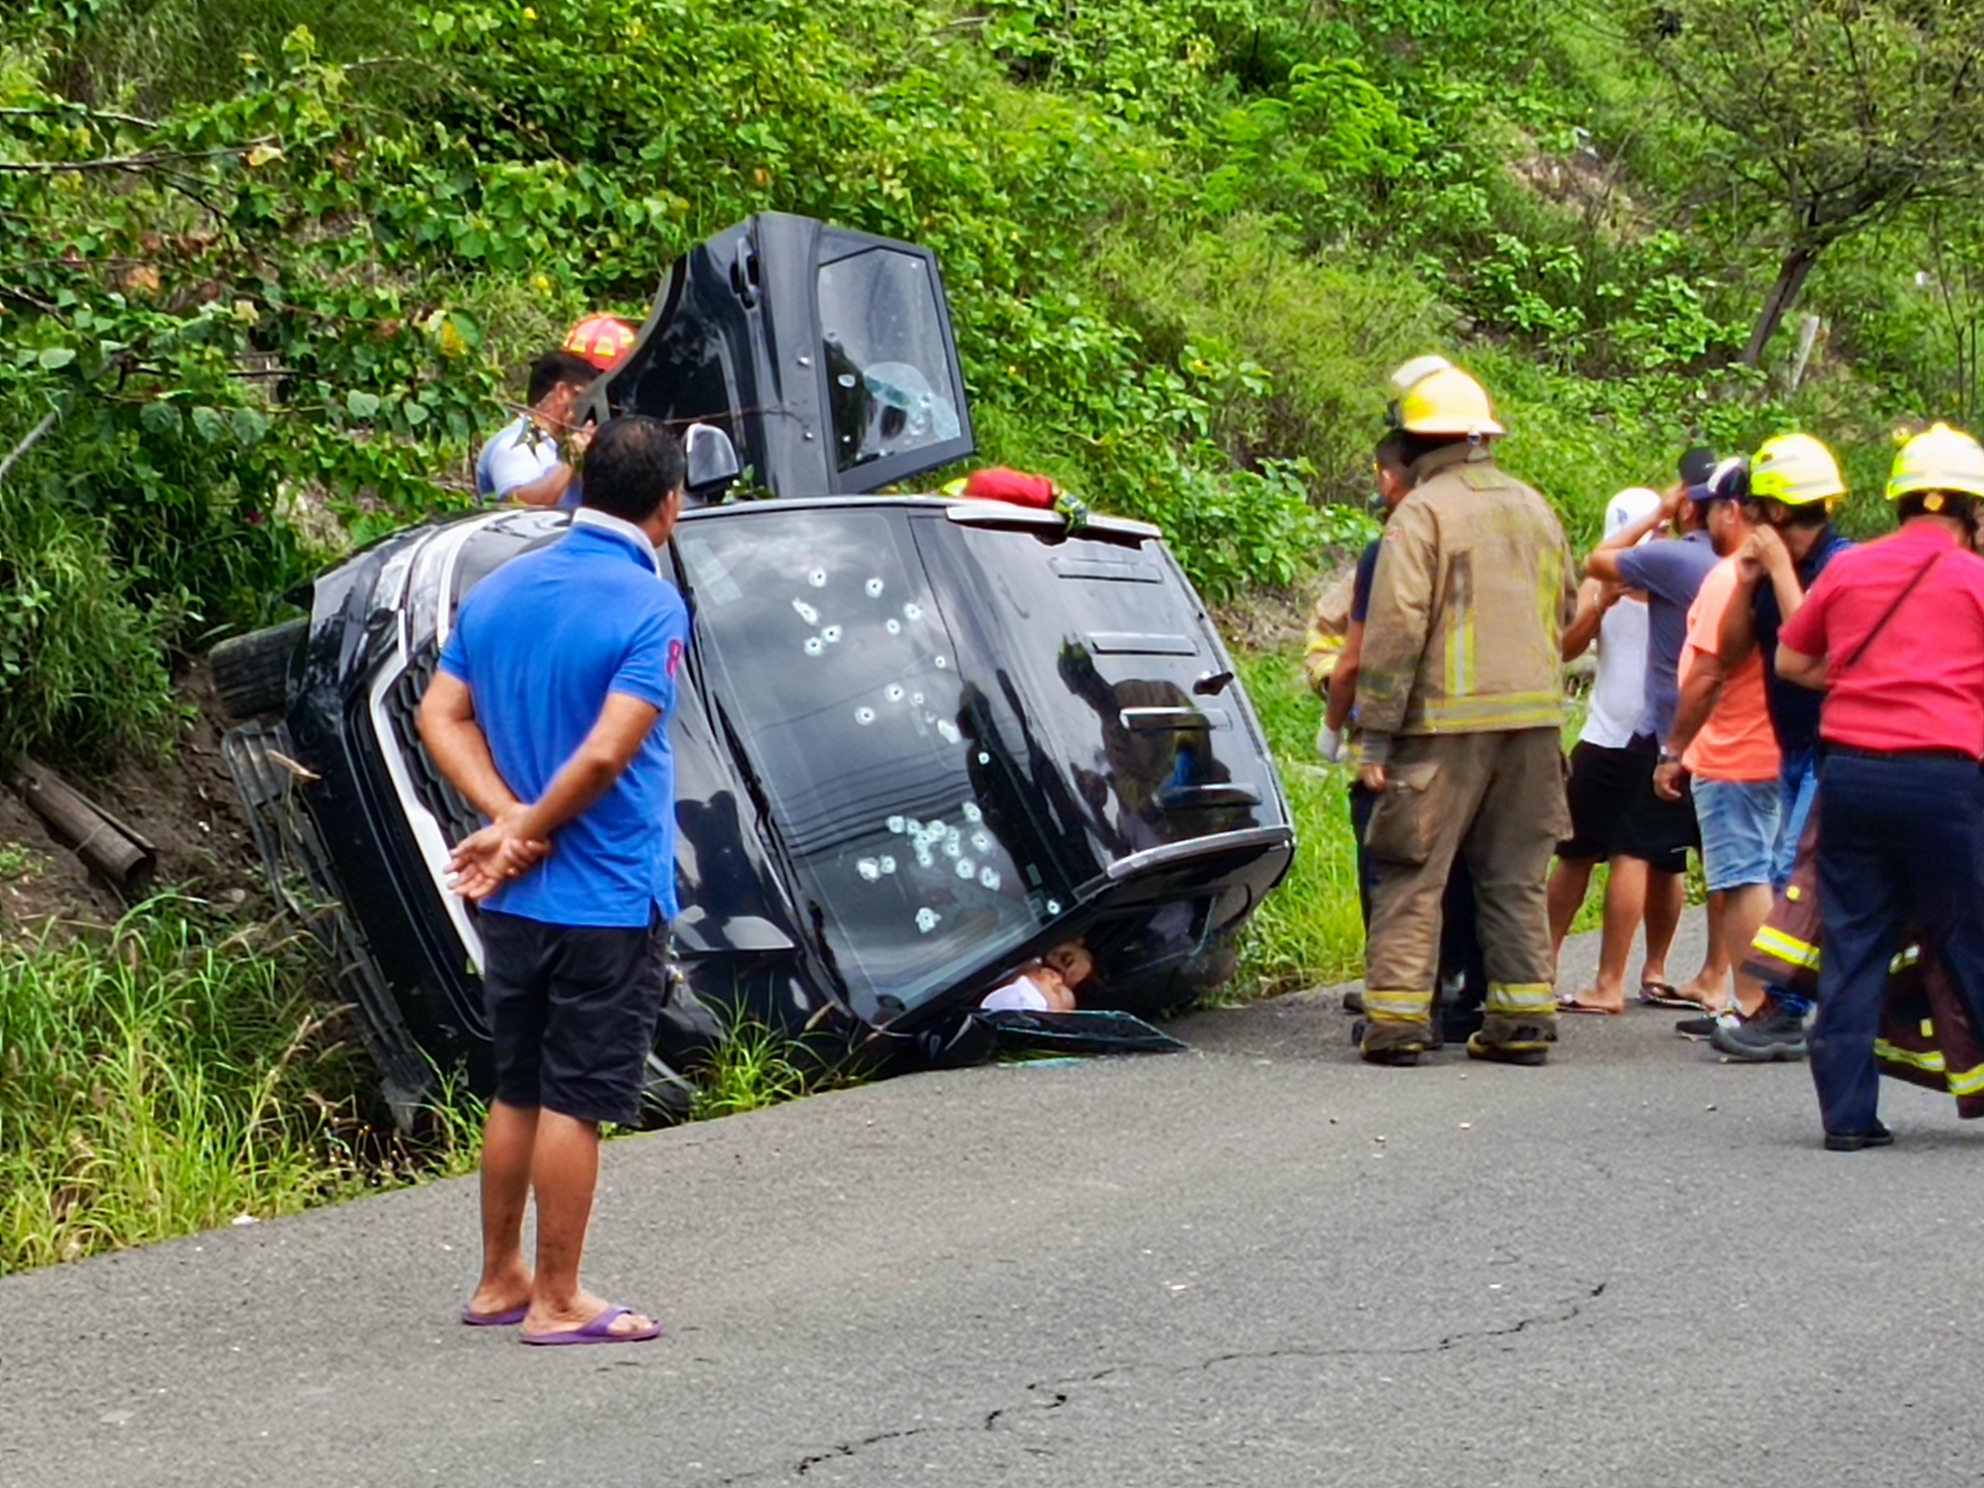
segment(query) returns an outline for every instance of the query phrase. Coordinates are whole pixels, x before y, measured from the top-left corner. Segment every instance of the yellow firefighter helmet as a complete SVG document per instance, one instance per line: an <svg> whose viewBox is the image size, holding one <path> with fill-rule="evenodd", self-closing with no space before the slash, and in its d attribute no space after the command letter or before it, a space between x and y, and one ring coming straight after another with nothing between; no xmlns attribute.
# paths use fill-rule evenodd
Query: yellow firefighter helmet
<svg viewBox="0 0 1984 1488"><path fill-rule="evenodd" d="M1502 435L1506 430L1495 418L1489 398L1480 384L1472 377L1436 355L1414 359L1400 367L1391 380L1397 395L1390 411L1390 423L1410 433L1443 436L1482 437Z"/></svg>
<svg viewBox="0 0 1984 1488"><path fill-rule="evenodd" d="M1808 434L1794 433L1771 438L1758 449L1750 464L1749 493L1752 500L1773 500L1793 507L1834 500L1844 495L1846 488L1838 464L1824 444Z"/></svg>
<svg viewBox="0 0 1984 1488"><path fill-rule="evenodd" d="M1984 448L1973 436L1940 423L1908 440L1897 453L1886 487L1887 498L1892 501L1917 493L1942 492L1984 497Z"/></svg>

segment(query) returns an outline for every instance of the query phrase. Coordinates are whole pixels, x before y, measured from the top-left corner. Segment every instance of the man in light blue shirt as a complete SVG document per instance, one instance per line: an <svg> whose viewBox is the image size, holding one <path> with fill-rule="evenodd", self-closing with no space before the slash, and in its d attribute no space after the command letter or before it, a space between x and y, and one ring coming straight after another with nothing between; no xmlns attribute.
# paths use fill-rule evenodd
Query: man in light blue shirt
<svg viewBox="0 0 1984 1488"><path fill-rule="evenodd" d="M663 991L667 921L675 914L673 768L666 723L691 632L683 598L662 576L659 557L680 512L686 468L681 442L658 421L632 415L606 424L587 455L585 500L563 540L510 561L475 588L464 602L420 711L420 734L440 770L491 822L455 850L456 890L482 905L486 998L498 1077L483 1144L483 1275L462 1317L471 1324L521 1323L525 1343L622 1343L658 1337L661 1325L582 1291L577 1276L596 1183L600 1124L634 1121ZM537 1202L536 1272L524 1263L520 1229L529 1196Z"/></svg>

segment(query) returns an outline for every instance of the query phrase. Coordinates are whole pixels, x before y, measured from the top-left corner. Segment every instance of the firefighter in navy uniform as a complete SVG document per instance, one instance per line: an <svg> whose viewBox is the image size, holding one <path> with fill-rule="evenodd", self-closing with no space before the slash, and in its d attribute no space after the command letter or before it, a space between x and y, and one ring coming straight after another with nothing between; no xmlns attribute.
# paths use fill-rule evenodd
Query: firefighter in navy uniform
<svg viewBox="0 0 1984 1488"><path fill-rule="evenodd" d="M1577 604L1577 571L1558 520L1540 495L1496 466L1489 442L1504 433L1480 384L1439 357L1406 363L1394 376L1393 426L1402 431L1411 489L1388 522L1373 579L1356 694L1363 749L1362 783L1379 796L1364 840L1374 865L1361 1057L1372 1063L1409 1066L1430 1046L1444 887L1457 856L1473 875L1487 982L1483 1027L1467 1041L1471 1057L1523 1064L1543 1064L1557 1028L1545 876L1556 843L1570 834L1559 738L1564 712L1560 644Z"/></svg>

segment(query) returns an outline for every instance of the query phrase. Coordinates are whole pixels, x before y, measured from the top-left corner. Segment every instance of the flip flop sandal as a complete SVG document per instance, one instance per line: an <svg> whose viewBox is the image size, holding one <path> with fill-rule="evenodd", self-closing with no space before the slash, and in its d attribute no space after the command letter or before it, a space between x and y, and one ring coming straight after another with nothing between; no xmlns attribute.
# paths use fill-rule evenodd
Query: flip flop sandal
<svg viewBox="0 0 1984 1488"><path fill-rule="evenodd" d="M633 1310L623 1306L610 1306L578 1329L537 1335L519 1334L522 1343L534 1346L552 1346L631 1343L651 1340L662 1336L663 1325L657 1322L647 1329L626 1333L611 1332L613 1323Z"/></svg>
<svg viewBox="0 0 1984 1488"><path fill-rule="evenodd" d="M521 1323L528 1311L528 1304L522 1304L498 1313L484 1314L464 1308L461 1314L462 1324L477 1327L510 1327Z"/></svg>
<svg viewBox="0 0 1984 1488"><path fill-rule="evenodd" d="M1566 997L1558 999L1557 1008L1560 1013L1573 1014L1608 1015L1617 1015L1624 1013L1624 1007L1612 1008L1587 1004L1574 997Z"/></svg>
<svg viewBox="0 0 1984 1488"><path fill-rule="evenodd" d="M1702 1007L1700 1003L1681 994L1677 988L1670 984L1662 982L1650 982L1642 984L1639 990L1639 1000L1646 1005L1660 1007L1689 1009Z"/></svg>

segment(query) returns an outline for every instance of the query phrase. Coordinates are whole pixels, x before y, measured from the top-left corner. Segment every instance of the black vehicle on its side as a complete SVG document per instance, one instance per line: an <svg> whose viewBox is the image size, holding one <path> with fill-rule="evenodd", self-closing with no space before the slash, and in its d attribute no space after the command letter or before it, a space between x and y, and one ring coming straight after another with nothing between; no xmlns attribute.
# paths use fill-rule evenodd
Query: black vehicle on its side
<svg viewBox="0 0 1984 1488"><path fill-rule="evenodd" d="M1151 526L988 503L870 493L968 456L973 446L958 360L934 256L917 247L782 215L761 215L707 240L673 268L635 348L589 395L595 417L648 413L690 429L691 498L666 557L694 616L694 640L670 733L677 762L678 981L652 1059L656 1113L680 1108L681 1071L706 1049L721 1014L747 1014L808 1042L821 1056L910 1065L977 1056L990 1046L975 1004L1031 957L1079 937L1097 962L1083 1004L1145 1013L1183 1004L1232 973L1232 935L1288 868L1295 836L1263 735L1203 606ZM407 1116L447 1067L487 1077L475 912L445 887L448 847L480 822L435 770L415 732L414 715L462 597L498 565L561 534L569 514L501 508L407 530L354 555L314 580L303 620L217 647L215 677L232 709L254 719L229 734L225 750L277 889L331 941L396 1110ZM726 499L740 455L761 498Z"/></svg>

